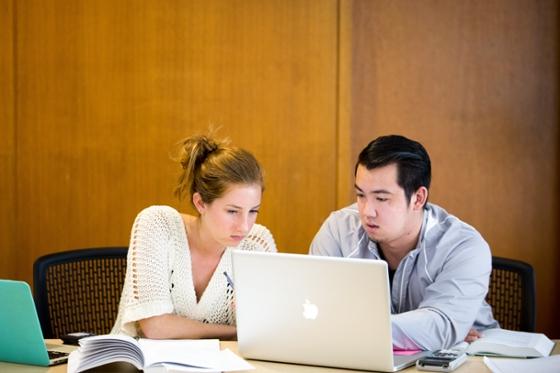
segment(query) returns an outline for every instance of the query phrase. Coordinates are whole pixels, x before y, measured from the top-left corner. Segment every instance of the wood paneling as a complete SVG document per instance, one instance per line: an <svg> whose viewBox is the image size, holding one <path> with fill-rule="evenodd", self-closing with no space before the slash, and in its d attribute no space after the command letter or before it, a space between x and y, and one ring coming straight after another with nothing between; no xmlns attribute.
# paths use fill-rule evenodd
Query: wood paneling
<svg viewBox="0 0 560 373"><path fill-rule="evenodd" d="M18 158L18 225L26 229L18 238L22 250L17 275L30 281L32 260L44 253L86 246L126 244L133 218L140 209L151 204L170 204L185 210L189 203L178 204L172 196L177 169L169 159L169 152L175 142L214 123L222 126L220 134L231 138L233 143L253 151L264 166L267 184L260 221L271 229L281 251L307 252L309 243L325 216L335 207L335 171L336 101L337 1L115 1L105 0L83 2L23 0L17 2L18 68L17 74Z"/></svg>
<svg viewBox="0 0 560 373"><path fill-rule="evenodd" d="M555 314L560 305L557 295L557 268L560 264L559 241L556 233L560 222L559 181L559 155L560 146L558 101L559 63L558 3L554 1L499 0L446 2L436 1L360 1L353 1L352 54L346 62L352 64L351 146L353 159L370 140L381 134L400 133L420 141L426 146L432 157L433 179L430 199L477 228L490 244L494 255L516 258L527 261L535 267L537 280L538 329L556 338L560 336L560 325Z"/></svg>
<svg viewBox="0 0 560 373"><path fill-rule="evenodd" d="M14 104L13 37L13 0L0 0L0 43L2 52L0 54L0 257L0 278L13 278L15 274L15 255L16 251L15 238L16 233L15 216L16 211L15 170L15 139Z"/></svg>
<svg viewBox="0 0 560 373"><path fill-rule="evenodd" d="M338 209L348 205L354 197L354 177L352 165L356 162L353 152L352 136L353 124L352 119L354 103L352 93L354 86L352 66L353 48L354 48L353 37L353 5L352 0L339 0L339 26L338 67L338 98L337 151L337 198L336 205Z"/></svg>

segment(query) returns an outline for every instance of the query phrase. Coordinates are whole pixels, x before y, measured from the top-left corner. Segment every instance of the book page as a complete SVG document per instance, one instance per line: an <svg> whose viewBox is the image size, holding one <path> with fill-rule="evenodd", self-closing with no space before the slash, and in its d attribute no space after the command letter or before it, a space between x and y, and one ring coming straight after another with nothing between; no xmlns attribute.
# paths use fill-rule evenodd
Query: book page
<svg viewBox="0 0 560 373"><path fill-rule="evenodd" d="M208 351L213 352L219 352L220 348L218 339L195 340L160 340L140 339L138 343L144 354L144 366L149 367L161 363L175 363L192 366L205 367L200 365L200 359L196 359L196 356Z"/></svg>
<svg viewBox="0 0 560 373"><path fill-rule="evenodd" d="M486 342L506 345L509 346L533 346L537 343L540 338L539 334L516 331L512 331L504 329L489 329L482 332L482 338L486 340Z"/></svg>
<svg viewBox="0 0 560 373"><path fill-rule="evenodd" d="M238 371L243 370L243 371L255 369L252 365L228 349L226 349L216 352L207 351L202 356L198 356L198 363L202 364L203 360L208 362L209 368L196 368L183 366L172 364L164 364L167 373L200 373L223 372Z"/></svg>

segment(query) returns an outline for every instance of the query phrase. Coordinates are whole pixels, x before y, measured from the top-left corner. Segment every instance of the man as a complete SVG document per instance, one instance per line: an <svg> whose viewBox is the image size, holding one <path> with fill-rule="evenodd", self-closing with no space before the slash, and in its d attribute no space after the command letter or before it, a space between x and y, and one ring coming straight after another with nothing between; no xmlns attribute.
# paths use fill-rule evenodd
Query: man
<svg viewBox="0 0 560 373"><path fill-rule="evenodd" d="M388 263L391 294L393 344L395 348L433 350L448 348L465 339L476 339L479 330L498 326L492 315L491 307L485 302L491 269L491 255L489 246L475 229L439 207L427 202L431 178L431 165L428 153L421 144L401 136L394 135L380 137L374 140L360 153L355 170L355 187L357 203L332 213L323 224L310 246L310 255L320 255L384 260Z"/></svg>

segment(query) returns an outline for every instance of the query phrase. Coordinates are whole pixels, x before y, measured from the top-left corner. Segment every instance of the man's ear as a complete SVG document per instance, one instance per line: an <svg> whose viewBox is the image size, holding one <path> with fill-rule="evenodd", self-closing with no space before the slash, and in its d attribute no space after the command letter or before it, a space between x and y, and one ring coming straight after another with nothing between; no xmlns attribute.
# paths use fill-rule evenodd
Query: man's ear
<svg viewBox="0 0 560 373"><path fill-rule="evenodd" d="M426 187L422 186L414 193L411 199L413 209L418 210L422 209L426 203L428 198L429 191Z"/></svg>
<svg viewBox="0 0 560 373"><path fill-rule="evenodd" d="M205 211L206 207L206 205L202 199L202 198L200 194L201 193L195 192L192 197L192 199L193 205L201 216L204 211Z"/></svg>

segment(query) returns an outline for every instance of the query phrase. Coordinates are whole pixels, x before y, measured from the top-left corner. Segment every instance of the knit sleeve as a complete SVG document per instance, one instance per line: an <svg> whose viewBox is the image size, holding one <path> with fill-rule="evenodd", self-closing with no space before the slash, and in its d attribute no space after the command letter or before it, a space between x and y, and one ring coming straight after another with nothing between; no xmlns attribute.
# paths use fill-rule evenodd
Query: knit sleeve
<svg viewBox="0 0 560 373"><path fill-rule="evenodd" d="M119 311L116 328L116 332L124 332L135 337L138 333L136 322L149 317L173 312L173 305L170 293L169 255L173 254L174 239L177 233L178 226L173 219L175 211L171 207L161 206L151 206L140 212L136 218L132 228L128 255L126 276Z"/></svg>
<svg viewBox="0 0 560 373"><path fill-rule="evenodd" d="M265 227L259 224L254 224L250 232L244 241L244 244L240 248L244 250L260 251L269 252L276 252L277 250L275 242L273 237L270 231Z"/></svg>

